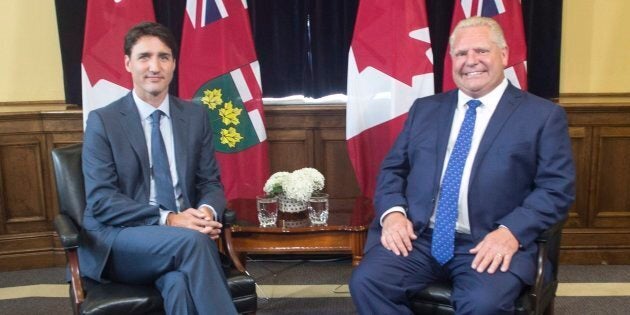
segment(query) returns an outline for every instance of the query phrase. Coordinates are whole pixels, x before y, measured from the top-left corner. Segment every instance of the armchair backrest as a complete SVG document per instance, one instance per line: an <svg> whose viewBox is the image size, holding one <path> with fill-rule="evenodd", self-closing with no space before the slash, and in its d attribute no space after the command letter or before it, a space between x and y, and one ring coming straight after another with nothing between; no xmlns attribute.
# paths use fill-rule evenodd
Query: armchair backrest
<svg viewBox="0 0 630 315"><path fill-rule="evenodd" d="M84 179L82 169L82 161L81 157L82 151L82 143L71 145L54 149L52 151L52 157L60 213L69 216L78 226L82 226L83 214L86 205L85 196Z"/></svg>

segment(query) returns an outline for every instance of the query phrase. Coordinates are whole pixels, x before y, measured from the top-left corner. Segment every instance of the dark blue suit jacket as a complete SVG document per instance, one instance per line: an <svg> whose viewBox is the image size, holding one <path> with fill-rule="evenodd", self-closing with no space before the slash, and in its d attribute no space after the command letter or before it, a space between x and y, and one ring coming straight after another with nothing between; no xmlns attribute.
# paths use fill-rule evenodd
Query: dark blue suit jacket
<svg viewBox="0 0 630 315"><path fill-rule="evenodd" d="M158 206L149 205L150 181L150 170L148 150L138 111L131 93L107 106L90 112L87 121L82 154L87 204L84 215L83 225L84 229L79 254L82 274L93 279L100 279L115 237L122 228L145 225L158 225L160 216ZM226 202L214 153L212 134L208 112L204 107L169 96L177 173L183 196L182 209L208 204L216 210L218 218L222 217Z"/></svg>
<svg viewBox="0 0 630 315"><path fill-rule="evenodd" d="M508 85L485 131L473 164L469 185L468 203L472 237L477 243L500 225L506 225L522 245L512 261L510 269L528 284L534 281L536 245L534 241L538 235L553 224L565 218L569 207L574 199L574 181L575 173L565 111L557 105ZM375 196L376 217L368 236L366 251L380 243L381 228L378 221L384 212L394 206L404 206L417 234L427 228L434 209L439 189L442 170L457 99L457 89L449 92L416 100L410 111L403 130L382 164Z"/></svg>

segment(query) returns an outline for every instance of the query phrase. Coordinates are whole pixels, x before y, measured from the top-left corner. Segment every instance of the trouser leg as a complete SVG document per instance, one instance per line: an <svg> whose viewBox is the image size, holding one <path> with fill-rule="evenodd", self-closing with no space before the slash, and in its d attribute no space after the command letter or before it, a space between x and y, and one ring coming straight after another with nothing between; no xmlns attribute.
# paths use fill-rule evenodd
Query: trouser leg
<svg viewBox="0 0 630 315"><path fill-rule="evenodd" d="M221 266L216 243L206 235L189 229L159 226L144 226L128 228L121 231L114 242L107 266L108 274L113 280L123 282L135 284L159 284L155 282L169 272L176 271L182 274L195 309L198 314L232 314L236 313Z"/></svg>
<svg viewBox="0 0 630 315"><path fill-rule="evenodd" d="M386 249L380 243L367 252L359 265L353 272L349 284L352 298L359 314L412 314L409 305L409 298L443 275L440 271L440 267L436 264L430 255L430 241L425 234L413 242L413 249L407 257L397 256L392 252Z"/></svg>
<svg viewBox="0 0 630 315"><path fill-rule="evenodd" d="M476 244L464 237L456 240L456 255L446 266L452 277L453 289L451 298L456 314L513 314L515 310L515 302L522 291L525 285L518 276L509 271L505 272L498 270L493 274L489 274L487 271L480 273L470 267L475 256L467 251Z"/></svg>
<svg viewBox="0 0 630 315"><path fill-rule="evenodd" d="M169 314L193 315L197 314L194 307L194 303L190 294L185 274L178 271L171 271L158 278L155 282L156 286L161 293L164 303L164 308L166 313Z"/></svg>

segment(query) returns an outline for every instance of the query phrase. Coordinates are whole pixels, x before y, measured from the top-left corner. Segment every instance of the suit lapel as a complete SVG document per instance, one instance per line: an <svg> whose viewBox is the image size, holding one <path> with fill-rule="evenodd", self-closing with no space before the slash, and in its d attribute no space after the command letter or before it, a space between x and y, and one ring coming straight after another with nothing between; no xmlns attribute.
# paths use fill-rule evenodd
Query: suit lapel
<svg viewBox="0 0 630 315"><path fill-rule="evenodd" d="M123 100L121 111L121 125L127 136L132 147L139 159L143 174L144 182L148 185L150 181L149 159L146 141L140 120L141 119L137 108L131 93L129 93Z"/></svg>
<svg viewBox="0 0 630 315"><path fill-rule="evenodd" d="M473 164L470 179L472 183L479 165L483 160L486 154L494 142L497 136L508 120L520 103L522 96L521 91L509 84L500 100L495 111L490 120L482 138Z"/></svg>
<svg viewBox="0 0 630 315"><path fill-rule="evenodd" d="M179 185L182 190L182 194L184 195L184 200L188 200L188 194L185 183L187 182L186 174L185 170L188 168L187 164L188 148L187 144L189 125L189 118L187 115L183 104L173 97L170 97L170 108L172 120L172 128L174 141L175 157L178 177L179 179Z"/></svg>

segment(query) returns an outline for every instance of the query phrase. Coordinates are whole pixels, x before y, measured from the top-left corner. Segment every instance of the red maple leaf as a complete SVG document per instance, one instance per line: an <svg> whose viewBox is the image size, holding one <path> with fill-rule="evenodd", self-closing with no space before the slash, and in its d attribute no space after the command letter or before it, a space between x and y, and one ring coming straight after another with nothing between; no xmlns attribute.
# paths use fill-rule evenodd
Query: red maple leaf
<svg viewBox="0 0 630 315"><path fill-rule="evenodd" d="M359 72L370 66L410 86L412 85L412 76L433 72L432 63L425 54L430 47L430 43L410 37L409 32L428 27L424 2L419 0L393 1L365 0L360 3L352 44L352 48Z"/></svg>

